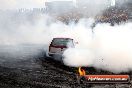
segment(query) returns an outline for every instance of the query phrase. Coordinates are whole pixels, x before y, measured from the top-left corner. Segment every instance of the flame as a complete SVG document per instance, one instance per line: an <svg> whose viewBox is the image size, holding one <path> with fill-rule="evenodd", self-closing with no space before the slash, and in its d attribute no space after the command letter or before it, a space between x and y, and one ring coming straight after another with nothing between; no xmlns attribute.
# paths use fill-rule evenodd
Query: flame
<svg viewBox="0 0 132 88"><path fill-rule="evenodd" d="M80 76L82 76L86 75L86 74L85 70L80 67L79 67L78 71Z"/></svg>

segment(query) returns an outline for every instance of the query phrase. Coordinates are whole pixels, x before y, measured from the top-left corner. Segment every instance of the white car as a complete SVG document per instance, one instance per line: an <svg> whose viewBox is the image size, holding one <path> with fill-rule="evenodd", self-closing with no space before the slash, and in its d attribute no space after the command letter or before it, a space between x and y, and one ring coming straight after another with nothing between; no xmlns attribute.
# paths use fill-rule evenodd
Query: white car
<svg viewBox="0 0 132 88"><path fill-rule="evenodd" d="M49 46L49 50L46 55L47 57L54 58L56 60L61 61L63 57L63 53L66 49L72 47L70 48L74 48L75 47L75 43L74 43L73 39L69 38L53 38L53 39L50 45Z"/></svg>

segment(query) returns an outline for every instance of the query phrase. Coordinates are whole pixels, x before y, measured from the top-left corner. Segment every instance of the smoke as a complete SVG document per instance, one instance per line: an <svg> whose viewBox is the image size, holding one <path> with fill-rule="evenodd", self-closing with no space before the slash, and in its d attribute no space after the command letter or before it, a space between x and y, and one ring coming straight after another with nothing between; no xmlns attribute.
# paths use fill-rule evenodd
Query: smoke
<svg viewBox="0 0 132 88"><path fill-rule="evenodd" d="M70 14L74 15L74 16L79 17L81 15L83 17L94 17L100 14L102 14L102 11L106 9L111 6L111 2L108 0L97 0L99 1L95 0L90 1L92 0L51 0L55 2L50 2L46 3L46 6L50 13L53 13L50 15L55 14L60 16L61 14L62 16L66 14L66 16L70 16L72 17L71 15ZM74 17L72 18L76 18ZM60 1L62 2L59 2ZM69 1L71 2L68 2Z"/></svg>
<svg viewBox="0 0 132 88"><path fill-rule="evenodd" d="M132 29L132 23L126 23L128 24L117 25L113 27L108 24L101 24L97 25L94 29L94 35L92 36L91 37L87 34L85 34L83 35L85 39L81 39L85 42L85 46L82 46L80 41L79 39L80 46L74 49L69 49L65 51L64 56L65 56L64 63L71 66L78 67L78 66L91 67L91 66L96 68L111 71L116 73L121 72L126 72L130 70L132 70L132 53L131 55L132 49L132 42L131 36L132 38L132 32L131 27ZM90 37L92 39L93 40L86 39ZM87 30L87 29L88 28L84 29Z"/></svg>
<svg viewBox="0 0 132 88"><path fill-rule="evenodd" d="M5 9L3 10L8 9L14 9L27 8L40 8L44 7L44 1L46 0L0 0L0 9Z"/></svg>
<svg viewBox="0 0 132 88"><path fill-rule="evenodd" d="M131 27L132 29L132 24L131 22L124 24L119 25L111 26L108 24L99 24L93 29L91 29L91 25L94 21L95 20L91 18L85 19L82 18L77 24L72 23L72 22L67 25L45 14L40 13L28 12L22 12L24 13L8 11L10 12L4 11L0 11L0 45L1 49L0 50L1 55L0 53L1 58L0 59L6 56L9 60L12 56L19 60L19 58L24 59L21 57L27 58L27 56L30 56L38 54L41 50L48 50L48 46L54 37L69 37L75 39L73 40L77 42L80 43L76 45L76 48L71 48L67 49L64 53L64 59L63 61L65 65L76 67L80 66L93 67L114 72L124 72L132 70L132 59L131 61L132 56L131 52L132 52L132 42L131 36L132 38L132 32ZM10 49L7 45L11 47L13 46L13 49ZM29 47L25 46L26 44L31 46ZM34 47L34 45L40 46L38 47ZM4 51L5 56L2 56ZM96 12L96 9L94 9L94 12ZM3 58L2 60L0 60L2 62ZM21 53L16 53L19 52Z"/></svg>
<svg viewBox="0 0 132 88"><path fill-rule="evenodd" d="M48 49L48 46L53 38L56 37L69 37L75 39L73 40L77 42L80 43L76 45L76 48L71 48L67 49L64 53L64 57L65 57L63 61L65 65L77 67L80 66L93 67L97 68L114 72L130 71L132 68L132 59L131 61L132 56L131 51L132 53L132 46L131 48L132 42L131 36L132 30L131 31L132 26L131 22L124 24L119 25L111 26L108 24L98 24L95 28L91 30L91 25L94 21L95 20L91 18L87 19L82 19L76 24L72 23L68 25L62 23L44 14L26 13L12 13L8 12L6 13L1 13L0 18L0 45L5 47L4 52L10 51L10 53L8 52L9 56L13 55L15 58L19 59L19 57L24 56L22 57L27 58L27 56L31 56L35 54L35 55L43 49L44 50ZM23 46L19 46L19 45L23 45L26 44L30 44L30 49L29 47L23 48ZM13 44L14 46L15 51L12 49L7 49L7 44L11 48ZM33 46L34 44L39 46L40 47L35 47ZM16 52L22 52L20 53L16 55ZM93 34L92 30L95 32ZM3 53L3 48L1 51ZM7 57L8 59L12 57L10 57Z"/></svg>
<svg viewBox="0 0 132 88"><path fill-rule="evenodd" d="M108 0L97 0L99 1L95 0L90 1L92 0L77 0L77 5L79 8L78 7L79 11L80 12L85 16L89 17L93 17L97 15L102 14L102 11L106 9L110 6L111 6L111 2Z"/></svg>
<svg viewBox="0 0 132 88"><path fill-rule="evenodd" d="M123 6L122 5L127 3L131 3L131 0L118 0L116 1L119 6Z"/></svg>

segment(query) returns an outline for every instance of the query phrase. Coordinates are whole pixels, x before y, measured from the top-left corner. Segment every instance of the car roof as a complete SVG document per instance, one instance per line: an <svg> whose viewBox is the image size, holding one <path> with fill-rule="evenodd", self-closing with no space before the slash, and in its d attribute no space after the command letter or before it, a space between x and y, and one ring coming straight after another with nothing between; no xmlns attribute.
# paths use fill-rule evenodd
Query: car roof
<svg viewBox="0 0 132 88"><path fill-rule="evenodd" d="M71 38L67 38L61 37L57 37L52 39L71 39L74 40Z"/></svg>

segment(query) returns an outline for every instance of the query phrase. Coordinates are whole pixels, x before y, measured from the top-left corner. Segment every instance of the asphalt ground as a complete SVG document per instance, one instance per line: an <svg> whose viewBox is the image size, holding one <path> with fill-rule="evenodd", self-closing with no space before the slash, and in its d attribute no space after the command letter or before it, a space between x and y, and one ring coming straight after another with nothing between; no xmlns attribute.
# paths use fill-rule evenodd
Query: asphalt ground
<svg viewBox="0 0 132 88"><path fill-rule="evenodd" d="M78 69L77 68L69 67L64 65L59 62L53 60L49 60L49 58L46 58L45 60L44 49L43 51L42 47L34 46L24 46L26 45L19 47L16 48L16 46L0 47L0 88L132 88L131 83L127 84L85 84L79 84L77 78L78 73ZM85 69L88 74L113 74L113 73L101 70L96 70L95 68L89 67ZM131 77L131 72L127 72L129 73L121 73L124 74L129 74Z"/></svg>

